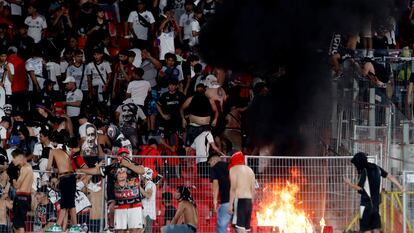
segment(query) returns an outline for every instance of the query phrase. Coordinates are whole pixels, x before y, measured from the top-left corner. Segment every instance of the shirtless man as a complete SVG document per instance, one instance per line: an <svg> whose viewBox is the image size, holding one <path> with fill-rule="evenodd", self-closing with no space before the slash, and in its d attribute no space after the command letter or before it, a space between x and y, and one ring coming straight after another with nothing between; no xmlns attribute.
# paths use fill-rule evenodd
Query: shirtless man
<svg viewBox="0 0 414 233"><path fill-rule="evenodd" d="M33 171L31 165L27 163L27 159L24 152L21 150L17 149L12 152L13 162L15 166L19 167L19 175L17 179L12 179L13 186L16 190L16 195L13 202L13 225L14 231L18 233L25 232L25 221L27 213L31 208L31 195L33 180Z"/></svg>
<svg viewBox="0 0 414 233"><path fill-rule="evenodd" d="M62 227L63 231L67 230L66 229L66 221L65 219L69 213L70 214L72 225L69 229L70 232L77 231L81 230L77 223L77 219L75 205L76 183L76 178L71 164L71 160L69 156L64 150L60 149L54 149L50 151L48 160L47 171L51 171L53 162L55 162L58 171L59 183L59 187L61 195L60 205L61 209L58 217L57 224Z"/></svg>
<svg viewBox="0 0 414 233"><path fill-rule="evenodd" d="M238 233L244 233L250 231L250 225L252 209L254 195L255 193L255 175L252 169L245 164L245 158L242 152L237 152L230 157L229 168L229 173L231 186L230 189L230 197L228 211L231 214L233 214L233 218L232 222L236 229Z"/></svg>
<svg viewBox="0 0 414 233"><path fill-rule="evenodd" d="M178 208L175 215L170 224L161 228L161 233L173 233L177 232L184 233L195 233L197 228L198 222L198 216L195 203L188 188L183 186L178 186L175 194L174 195L178 202ZM178 224L179 221L183 216L184 224Z"/></svg>
<svg viewBox="0 0 414 233"><path fill-rule="evenodd" d="M192 148L196 150L196 156L197 170L198 174L202 176L208 174L209 167L206 163L210 146L214 150L219 154L223 154L215 143L213 136L211 132L211 127L217 126L216 125L219 114L216 105L213 100L208 98L205 94L205 88L204 84L198 84L196 92L193 96L188 98L181 107L180 112L183 122L183 127L187 127L187 122L184 115L185 110L188 108L189 114L189 124L186 131L186 138L185 143L186 149L186 153L189 154ZM214 119L211 121L211 116L214 112ZM210 120L212 125L210 127Z"/></svg>

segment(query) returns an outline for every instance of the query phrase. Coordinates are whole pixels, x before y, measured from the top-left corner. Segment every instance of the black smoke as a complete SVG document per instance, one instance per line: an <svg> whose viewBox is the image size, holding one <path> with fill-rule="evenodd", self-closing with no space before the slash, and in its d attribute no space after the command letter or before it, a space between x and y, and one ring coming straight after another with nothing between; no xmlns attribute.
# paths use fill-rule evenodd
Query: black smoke
<svg viewBox="0 0 414 233"><path fill-rule="evenodd" d="M236 71L247 72L267 79L270 86L270 95L256 99L250 107L248 125L250 137L255 145L265 145L272 144L276 146L276 153L302 153L297 148L302 146L305 139L301 136L301 125L311 121L329 121L330 109L330 74L327 54L331 38L334 33L350 34L358 32L365 18L371 16L378 25L386 20L388 16L397 14L405 5L393 0L224 0L217 10L215 16L209 20L202 29L200 37L200 54L209 64ZM281 76L280 69L286 70Z"/></svg>

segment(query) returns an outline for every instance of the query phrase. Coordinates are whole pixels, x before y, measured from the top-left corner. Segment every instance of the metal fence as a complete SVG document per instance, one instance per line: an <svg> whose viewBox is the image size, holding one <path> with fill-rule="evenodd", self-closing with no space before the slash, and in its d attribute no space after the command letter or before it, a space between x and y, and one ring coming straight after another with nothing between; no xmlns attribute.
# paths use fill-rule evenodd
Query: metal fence
<svg viewBox="0 0 414 233"><path fill-rule="evenodd" d="M262 221L263 217L283 209L279 200L283 200L282 191L287 191L291 197L289 205L310 222L313 232L321 232L320 220L324 218L326 227L330 227L335 232L343 232L347 230L354 230L358 228L355 219L358 213L359 197L357 193L343 183L344 177L352 178L353 182L357 182L354 168L350 162L351 157L346 156L323 157L319 156L246 156L247 163L255 171L257 182L256 197L252 217L252 232L260 233L277 232L278 227ZM171 210L177 207L177 199L167 200L163 199L163 194L168 193L174 194L177 186L184 185L189 187L196 202L199 221L197 231L205 233L215 232L217 217L213 207L212 187L209 176L210 168L208 163L195 164L195 156L162 156L164 164L156 168L164 177L156 184L156 218L152 225L152 233L160 232L160 228L173 218ZM84 192L91 205L82 211L78 218L78 222L89 228L89 232L102 232L104 228L107 228L110 214L107 209L107 203L104 198L102 180L97 178L86 179L84 175L79 175L78 181L83 180L85 187L78 192ZM52 178L50 183L49 200L53 205L43 209L43 213L55 212L59 204L52 191L57 191L57 179ZM36 212L32 211L27 215L26 231L38 232L34 227L39 223L35 220ZM0 222L11 229L9 215L0 213ZM134 160L141 164L151 156L135 156ZM376 157L370 157L370 161L377 162ZM297 223L297 218L292 218L293 223ZM38 194L34 193L32 198L36 199ZM2 227L2 232L9 232Z"/></svg>
<svg viewBox="0 0 414 233"><path fill-rule="evenodd" d="M403 186L405 190L403 194L403 233L410 233L414 232L414 171L404 171L403 174Z"/></svg>
<svg viewBox="0 0 414 233"><path fill-rule="evenodd" d="M56 174L44 171L34 170L34 174L33 191L31 197L31 209L26 216L25 227L26 232L44 232L56 222L60 212L60 199L61 195L59 187L59 180ZM76 196L75 201L77 216L77 223L81 225L82 229L86 232L102 232L104 225L104 208L103 204L104 200L103 179L97 176L87 176L82 174L78 174L77 179ZM12 232L12 220L13 215L12 206L12 201L16 191L10 188L10 184L2 188L2 196L0 200L0 233ZM70 219L67 223L68 228L73 223ZM47 187L47 189L41 189L42 186ZM43 176L51 176L46 178Z"/></svg>

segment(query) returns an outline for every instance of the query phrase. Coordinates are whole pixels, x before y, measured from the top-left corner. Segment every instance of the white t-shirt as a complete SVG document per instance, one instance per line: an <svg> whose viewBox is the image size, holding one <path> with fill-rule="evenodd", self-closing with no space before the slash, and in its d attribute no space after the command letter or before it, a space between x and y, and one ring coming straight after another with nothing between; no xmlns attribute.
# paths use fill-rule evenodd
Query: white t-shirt
<svg viewBox="0 0 414 233"><path fill-rule="evenodd" d="M132 11L129 15L128 19L128 23L132 23L134 32L138 38L138 39L143 40L147 40L148 38L148 27L144 27L140 22L137 11ZM148 21L147 22L151 24L155 23L155 20L151 12L147 11L145 11L139 14Z"/></svg>
<svg viewBox="0 0 414 233"><path fill-rule="evenodd" d="M68 69L69 64L68 62L64 60L65 61L61 61L60 64L60 70L61 74L62 74L66 73L67 67Z"/></svg>
<svg viewBox="0 0 414 233"><path fill-rule="evenodd" d="M37 43L41 40L42 30L47 28L47 24L45 19L43 16L39 15L35 18L32 18L32 16L28 16L25 20L24 22L27 26L28 24L28 35L33 38L35 43Z"/></svg>
<svg viewBox="0 0 414 233"><path fill-rule="evenodd" d="M70 102L69 103L73 102L82 101L83 97L83 94L81 90L77 89L73 90L75 91L69 91L66 95L66 102ZM66 108L67 112L67 115L70 117L78 116L80 113L80 107L71 106L67 106Z"/></svg>
<svg viewBox="0 0 414 233"><path fill-rule="evenodd" d="M194 19L193 17L193 13L189 14L185 13L181 15L179 22L179 26L182 27L183 27L183 35L184 33L183 39L186 40L190 39L192 36L192 30L191 23Z"/></svg>
<svg viewBox="0 0 414 233"><path fill-rule="evenodd" d="M7 129L5 128L1 125L0 126L0 139L3 140L7 139Z"/></svg>
<svg viewBox="0 0 414 233"><path fill-rule="evenodd" d="M54 62L48 62L46 65L46 69L48 73L48 76L51 81L55 82L55 84L53 86L53 90L58 91L59 91L59 87L57 77L60 76L61 76L61 72L60 65Z"/></svg>
<svg viewBox="0 0 414 233"><path fill-rule="evenodd" d="M80 126L78 131L80 138L86 138L87 134L86 136L86 127L88 124L92 124L88 122L85 122L87 123L83 124Z"/></svg>
<svg viewBox="0 0 414 233"><path fill-rule="evenodd" d="M105 61L104 61L99 64L96 64L96 67L95 64L92 62L90 62L87 66L86 71L86 75L92 75L92 85L95 86L99 86L100 88L104 85L105 85L102 80L103 79L105 82L105 84L108 80L108 73L109 75L112 71L109 62ZM99 74L96 68L97 66L99 70L101 75L101 76ZM99 91L101 92L102 90L100 89Z"/></svg>
<svg viewBox="0 0 414 233"><path fill-rule="evenodd" d="M87 208L92 206L88 198L85 194L85 193L81 191L85 186L85 184L81 181L80 181L76 183L75 203L76 214Z"/></svg>
<svg viewBox="0 0 414 233"><path fill-rule="evenodd" d="M159 40L160 46L159 44L160 50L160 55L159 59L164 61L164 57L166 53L175 53L175 46L174 44L175 32L173 31L169 32L162 32L158 38Z"/></svg>
<svg viewBox="0 0 414 233"><path fill-rule="evenodd" d="M151 89L151 86L149 82L145 80L134 80L129 83L127 89L127 93L129 93L131 94L131 98L135 104L142 106L144 106L146 97Z"/></svg>
<svg viewBox="0 0 414 233"><path fill-rule="evenodd" d="M147 81L150 82L151 86L151 87L155 87L157 84L156 78L158 73L157 69L155 67L151 62L151 61L147 59L143 61L142 60L141 67L144 71L144 75L143 75L142 79Z"/></svg>
<svg viewBox="0 0 414 233"><path fill-rule="evenodd" d="M197 20L193 20L191 24L191 29L193 33L193 31L196 32L200 32L201 28L199 22ZM191 33L191 36L189 44L191 46L197 45L198 43L198 36L193 36Z"/></svg>
<svg viewBox="0 0 414 233"><path fill-rule="evenodd" d="M66 72L66 76L72 76L75 78L76 82L77 88L79 88L83 91L87 91L88 89L88 83L86 73L86 67L87 65L82 64L78 67L74 66L76 65L71 65L67 68ZM80 87L80 83L82 78L82 70L84 75L82 82L82 84ZM83 68L85 65L85 70L83 71L84 68Z"/></svg>
<svg viewBox="0 0 414 233"><path fill-rule="evenodd" d="M209 131L205 131L196 137L191 147L192 148L196 150L196 163L205 162L207 161L208 154L211 142L212 143L214 143L214 139L212 133Z"/></svg>
<svg viewBox="0 0 414 233"><path fill-rule="evenodd" d="M129 115L129 108L124 106L126 106L124 103L123 105L119 105L116 110L120 115L119 118L119 125L122 125L125 121L126 123L126 115L130 116ZM139 119L144 120L146 119L146 117L140 106L136 106L138 107L136 115L134 117L135 119Z"/></svg>
<svg viewBox="0 0 414 233"><path fill-rule="evenodd" d="M143 198L142 203L144 208L143 209L143 213L144 217L149 216L152 220L156 220L156 186L152 181L148 181L145 185L145 191L152 189L152 195L148 198Z"/></svg>
<svg viewBox="0 0 414 233"><path fill-rule="evenodd" d="M20 5L13 3L10 4L11 10L11 15L15 15L20 16L22 15L22 7Z"/></svg>
<svg viewBox="0 0 414 233"><path fill-rule="evenodd" d="M11 83L10 78L7 72L5 73L4 65L0 67L0 79L3 78L4 88L7 96L8 95L12 95ZM4 64L8 66L11 73L13 75L15 74L14 67L15 66L11 63Z"/></svg>
<svg viewBox="0 0 414 233"><path fill-rule="evenodd" d="M43 74L43 59L39 57L33 57L35 58L31 58L26 61L25 66L27 72L34 71L34 73L38 82L40 89L43 89L43 84L45 80L44 81ZM33 91L33 85L32 81L30 77L26 77L28 78L28 89L29 91Z"/></svg>

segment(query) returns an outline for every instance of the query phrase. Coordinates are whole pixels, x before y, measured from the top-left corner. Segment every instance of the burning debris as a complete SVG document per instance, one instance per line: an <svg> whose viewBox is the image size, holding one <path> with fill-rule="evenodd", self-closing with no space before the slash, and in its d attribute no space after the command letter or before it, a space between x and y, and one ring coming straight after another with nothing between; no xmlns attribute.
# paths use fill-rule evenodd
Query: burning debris
<svg viewBox="0 0 414 233"><path fill-rule="evenodd" d="M301 203L296 198L296 196L299 191L298 185L291 183L287 181L285 186L273 185L269 185L262 190L264 194L263 199L259 205L259 210L256 214L257 218L258 226L266 226L276 228L278 229L280 233L313 233L313 226L309 218L309 217L301 207Z"/></svg>

